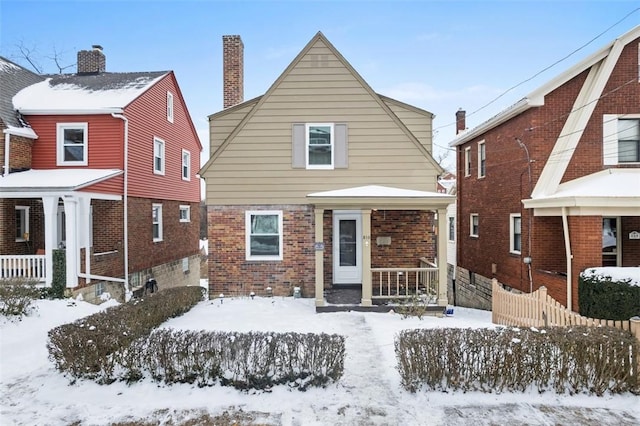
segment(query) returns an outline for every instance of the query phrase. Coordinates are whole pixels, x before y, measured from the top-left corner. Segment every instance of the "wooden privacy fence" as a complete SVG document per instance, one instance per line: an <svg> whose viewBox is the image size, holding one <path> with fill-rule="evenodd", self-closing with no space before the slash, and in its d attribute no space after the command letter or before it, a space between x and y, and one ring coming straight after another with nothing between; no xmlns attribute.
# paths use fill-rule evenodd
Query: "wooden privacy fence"
<svg viewBox="0 0 640 426"><path fill-rule="evenodd" d="M564 326L580 325L591 326L607 326L629 331L640 342L640 317L634 317L629 320L616 321L610 320L588 318L569 310L547 294L547 287L541 287L533 293L519 294L505 290L494 278L492 284L492 323L510 326L531 327Z"/></svg>

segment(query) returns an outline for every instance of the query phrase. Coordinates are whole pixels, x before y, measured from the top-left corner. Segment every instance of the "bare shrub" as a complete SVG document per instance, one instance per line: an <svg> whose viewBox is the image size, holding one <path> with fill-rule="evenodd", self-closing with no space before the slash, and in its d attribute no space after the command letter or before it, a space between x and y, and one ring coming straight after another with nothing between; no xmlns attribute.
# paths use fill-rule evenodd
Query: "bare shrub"
<svg viewBox="0 0 640 426"><path fill-rule="evenodd" d="M36 285L36 281L19 278L13 278L6 280L0 280L0 315L19 319L32 313L37 308L33 305L33 301L40 298L40 290Z"/></svg>

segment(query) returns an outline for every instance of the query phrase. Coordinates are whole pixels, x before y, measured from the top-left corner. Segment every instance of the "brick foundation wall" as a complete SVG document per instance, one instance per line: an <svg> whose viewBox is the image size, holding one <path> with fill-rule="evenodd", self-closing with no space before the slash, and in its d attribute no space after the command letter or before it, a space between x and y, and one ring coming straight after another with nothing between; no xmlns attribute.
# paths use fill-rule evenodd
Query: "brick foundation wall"
<svg viewBox="0 0 640 426"><path fill-rule="evenodd" d="M448 304L453 305L455 304L455 285L456 285L455 281L455 277L454 275L456 270L455 266L451 264L447 264L447 296Z"/></svg>
<svg viewBox="0 0 640 426"><path fill-rule="evenodd" d="M470 271L462 267L458 267L456 273L456 280L455 305L465 307L487 310L491 310L492 292L491 278Z"/></svg>
<svg viewBox="0 0 640 426"><path fill-rule="evenodd" d="M293 287L301 287L303 297L313 297L315 289L314 214L313 207L306 205L273 205L265 206L208 206L209 264L209 290L212 298L221 293L228 295L247 295L251 292L261 295L265 294L265 288L272 287L274 295L288 296L292 295ZM245 251L245 214L246 210L280 210L283 214L283 261L247 261ZM325 246L325 253L330 253L330 248Z"/></svg>

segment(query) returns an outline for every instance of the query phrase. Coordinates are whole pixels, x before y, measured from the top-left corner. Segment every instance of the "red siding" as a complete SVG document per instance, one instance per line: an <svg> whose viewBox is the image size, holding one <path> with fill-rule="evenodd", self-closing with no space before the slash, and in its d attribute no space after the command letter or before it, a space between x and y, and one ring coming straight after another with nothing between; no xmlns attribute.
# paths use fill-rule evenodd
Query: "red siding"
<svg viewBox="0 0 640 426"><path fill-rule="evenodd" d="M199 169L199 163L201 146L180 92L177 86L174 75L170 73L127 107L124 112L129 121L129 195L147 198L157 198L195 202L200 202L200 180L195 175ZM153 173L153 140L154 136L165 141L165 175L157 175ZM181 178L182 148L191 152L191 181L185 181ZM174 104L174 123L168 122L166 114L166 96L168 90L173 94Z"/></svg>

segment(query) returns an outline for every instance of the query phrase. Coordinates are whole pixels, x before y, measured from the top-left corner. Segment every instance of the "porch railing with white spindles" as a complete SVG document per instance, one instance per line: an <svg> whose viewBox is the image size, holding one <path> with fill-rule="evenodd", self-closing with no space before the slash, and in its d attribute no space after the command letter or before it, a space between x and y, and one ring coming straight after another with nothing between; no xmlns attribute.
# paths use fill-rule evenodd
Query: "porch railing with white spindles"
<svg viewBox="0 0 640 426"><path fill-rule="evenodd" d="M19 279L27 279L40 282L44 282L46 273L45 266L45 255L0 255L0 279L10 279L14 278Z"/></svg>

